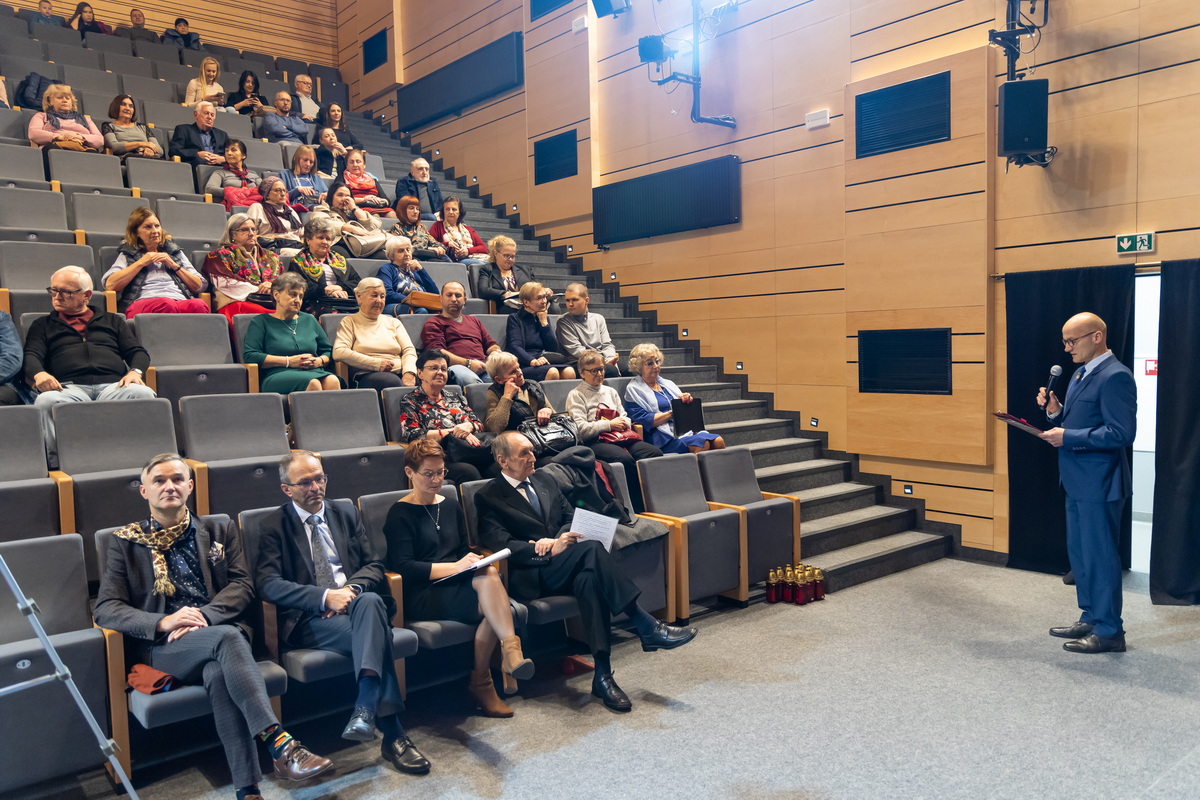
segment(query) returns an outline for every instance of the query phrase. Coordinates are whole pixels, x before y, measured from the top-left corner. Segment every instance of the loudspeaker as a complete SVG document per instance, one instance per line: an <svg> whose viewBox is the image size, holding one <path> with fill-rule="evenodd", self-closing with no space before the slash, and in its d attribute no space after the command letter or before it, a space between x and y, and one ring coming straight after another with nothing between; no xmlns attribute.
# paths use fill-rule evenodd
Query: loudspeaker
<svg viewBox="0 0 1200 800"><path fill-rule="evenodd" d="M601 17L620 14L630 8L631 0L592 0L597 17Z"/></svg>
<svg viewBox="0 0 1200 800"><path fill-rule="evenodd" d="M998 104L998 156L1005 157L1020 155L1038 155L1047 151L1048 99L1048 79L1026 79L1006 82L999 87Z"/></svg>

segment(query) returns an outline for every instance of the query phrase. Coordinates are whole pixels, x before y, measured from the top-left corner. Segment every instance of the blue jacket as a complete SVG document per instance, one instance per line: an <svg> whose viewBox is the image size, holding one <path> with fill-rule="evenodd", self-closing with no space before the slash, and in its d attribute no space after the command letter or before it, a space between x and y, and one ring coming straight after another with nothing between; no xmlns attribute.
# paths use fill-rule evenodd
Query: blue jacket
<svg viewBox="0 0 1200 800"><path fill-rule="evenodd" d="M522 309L508 316L506 336L506 349L517 357L520 366L528 367L533 359L540 358L545 351L559 352L558 344L551 325L540 325L536 316Z"/></svg>
<svg viewBox="0 0 1200 800"><path fill-rule="evenodd" d="M387 294L386 301L388 305L402 303L409 293L399 291L400 282L398 266L388 262L381 266L376 276L384 283ZM420 286L422 290L436 294L441 292L427 270L422 269L409 274Z"/></svg>
<svg viewBox="0 0 1200 800"><path fill-rule="evenodd" d="M261 117L260 126L260 134L272 143L287 142L297 142L303 144L307 144L308 127L299 117L287 116L276 114L267 114Z"/></svg>
<svg viewBox="0 0 1200 800"><path fill-rule="evenodd" d="M1070 499L1085 502L1109 502L1127 498L1132 494L1131 471L1125 448L1133 444L1136 433L1136 385L1131 371L1113 356L1105 360L1088 372L1061 411L1051 422L1064 429L1063 442L1058 454L1061 483Z"/></svg>
<svg viewBox="0 0 1200 800"><path fill-rule="evenodd" d="M21 338L11 316L6 312L0 310L0 385L12 385L20 391L22 387L18 379L22 372L23 360L23 348Z"/></svg>

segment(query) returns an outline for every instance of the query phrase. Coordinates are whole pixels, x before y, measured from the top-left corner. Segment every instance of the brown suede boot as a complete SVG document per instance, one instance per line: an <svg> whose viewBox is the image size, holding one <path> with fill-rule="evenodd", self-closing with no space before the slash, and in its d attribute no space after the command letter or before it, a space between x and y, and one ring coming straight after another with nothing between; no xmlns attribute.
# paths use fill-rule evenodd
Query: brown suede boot
<svg viewBox="0 0 1200 800"><path fill-rule="evenodd" d="M518 636L512 635L501 640L502 672L522 681L534 676L535 668L534 662L524 656L521 647L521 642Z"/></svg>
<svg viewBox="0 0 1200 800"><path fill-rule="evenodd" d="M496 718L508 718L514 715L513 709L503 702L496 692L494 683L489 668L481 671L472 671L470 675L468 689L481 708L484 716Z"/></svg>

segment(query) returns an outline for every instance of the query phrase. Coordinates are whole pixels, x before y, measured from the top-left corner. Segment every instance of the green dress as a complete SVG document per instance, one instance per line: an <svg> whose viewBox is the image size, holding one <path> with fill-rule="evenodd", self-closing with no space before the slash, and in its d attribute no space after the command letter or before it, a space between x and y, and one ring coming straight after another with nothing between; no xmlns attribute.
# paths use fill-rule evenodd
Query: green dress
<svg viewBox="0 0 1200 800"><path fill-rule="evenodd" d="M261 365L268 355L285 357L307 353L331 358L332 348L320 324L312 315L303 312L288 323L269 314L256 315L248 327L243 346L243 361ZM299 369L280 366L261 370L260 391L286 394L295 391L304 391L312 379L321 380L334 373L321 369Z"/></svg>

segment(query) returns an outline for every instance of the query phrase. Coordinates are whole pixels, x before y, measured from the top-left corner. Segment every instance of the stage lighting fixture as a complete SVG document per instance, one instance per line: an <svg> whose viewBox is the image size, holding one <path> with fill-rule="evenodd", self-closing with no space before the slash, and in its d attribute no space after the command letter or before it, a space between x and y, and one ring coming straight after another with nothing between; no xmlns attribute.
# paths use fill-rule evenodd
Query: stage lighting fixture
<svg viewBox="0 0 1200 800"><path fill-rule="evenodd" d="M638 52L641 63L663 63L676 53L665 46L665 36L656 35L641 37L638 41Z"/></svg>

